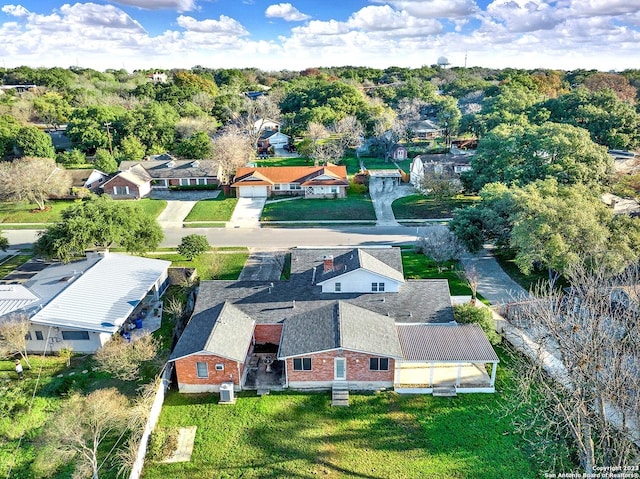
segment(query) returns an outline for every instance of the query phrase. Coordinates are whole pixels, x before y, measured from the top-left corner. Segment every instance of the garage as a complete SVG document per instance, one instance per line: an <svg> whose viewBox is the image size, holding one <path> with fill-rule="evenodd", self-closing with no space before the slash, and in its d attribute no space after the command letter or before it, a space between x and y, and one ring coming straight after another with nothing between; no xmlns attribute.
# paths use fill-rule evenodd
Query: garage
<svg viewBox="0 0 640 479"><path fill-rule="evenodd" d="M268 197L267 190L267 185L262 185L260 186L243 186L239 187L240 192L239 193L240 197Z"/></svg>

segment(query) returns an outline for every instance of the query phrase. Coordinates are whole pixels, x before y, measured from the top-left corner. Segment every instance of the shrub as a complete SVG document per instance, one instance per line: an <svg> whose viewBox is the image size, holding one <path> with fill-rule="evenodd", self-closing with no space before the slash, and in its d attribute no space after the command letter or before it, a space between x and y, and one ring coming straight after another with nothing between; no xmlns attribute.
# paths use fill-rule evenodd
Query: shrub
<svg viewBox="0 0 640 479"><path fill-rule="evenodd" d="M157 429L151 434L147 451L147 455L151 460L160 461L167 458L177 449L178 441L178 432L175 430Z"/></svg>
<svg viewBox="0 0 640 479"><path fill-rule="evenodd" d="M492 313L490 309L483 307L477 307L470 303L457 305L454 306L454 317L457 323L468 324L474 323L479 325L485 333L491 344L499 344L501 339L500 335L495 330L495 326Z"/></svg>

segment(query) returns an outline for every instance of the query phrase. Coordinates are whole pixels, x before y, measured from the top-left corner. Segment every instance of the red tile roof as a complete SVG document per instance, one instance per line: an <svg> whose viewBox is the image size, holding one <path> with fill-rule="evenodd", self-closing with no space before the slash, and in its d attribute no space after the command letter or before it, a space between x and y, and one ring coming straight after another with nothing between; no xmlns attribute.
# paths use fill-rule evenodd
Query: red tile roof
<svg viewBox="0 0 640 479"><path fill-rule="evenodd" d="M311 185L341 185L348 186L346 166L329 165L325 166L312 166L308 167L304 166L286 167L242 167L237 170L233 187L269 185L285 183L299 183L304 186ZM317 178L322 176L330 178Z"/></svg>

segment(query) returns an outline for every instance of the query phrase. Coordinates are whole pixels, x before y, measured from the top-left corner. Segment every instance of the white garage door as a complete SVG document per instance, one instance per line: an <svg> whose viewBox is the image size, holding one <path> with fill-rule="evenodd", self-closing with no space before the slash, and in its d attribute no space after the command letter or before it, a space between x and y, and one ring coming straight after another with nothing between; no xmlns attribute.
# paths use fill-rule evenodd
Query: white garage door
<svg viewBox="0 0 640 479"><path fill-rule="evenodd" d="M240 197L267 197L267 186L244 186L240 188Z"/></svg>

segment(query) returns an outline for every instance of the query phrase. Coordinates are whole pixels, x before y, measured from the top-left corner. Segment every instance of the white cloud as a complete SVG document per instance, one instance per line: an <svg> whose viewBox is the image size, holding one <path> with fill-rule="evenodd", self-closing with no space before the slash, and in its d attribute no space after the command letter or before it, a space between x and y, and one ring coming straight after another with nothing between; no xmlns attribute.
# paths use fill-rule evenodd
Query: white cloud
<svg viewBox="0 0 640 479"><path fill-rule="evenodd" d="M111 0L115 3L123 5L132 6L144 9L152 10L165 9L172 9L181 12L191 11L196 9L196 0Z"/></svg>
<svg viewBox="0 0 640 479"><path fill-rule="evenodd" d="M510 31L517 32L528 32L540 30L549 30L553 28L564 21L566 11L557 10L553 8L543 0L495 0L487 6L486 12L495 20L502 22Z"/></svg>
<svg viewBox="0 0 640 479"><path fill-rule="evenodd" d="M129 30L135 32L143 32L144 30L140 24L123 11L111 5L100 5L92 3L77 3L73 5L65 4L60 7L60 12L62 15L65 23L76 25L102 27L109 29L118 29Z"/></svg>
<svg viewBox="0 0 640 479"><path fill-rule="evenodd" d="M420 34L436 33L442 31L442 25L434 19L422 19L411 16L405 11L397 11L386 5L384 6L370 6L363 8L352 15L347 22L348 27L351 28L369 32L378 31L386 31L397 30L400 35L413 36Z"/></svg>
<svg viewBox="0 0 640 479"><path fill-rule="evenodd" d="M222 34L234 36L245 36L250 33L236 20L224 15L220 15L219 20L209 19L198 21L192 17L182 15L177 18L177 22L179 26L190 32L211 33Z"/></svg>
<svg viewBox="0 0 640 479"><path fill-rule="evenodd" d="M569 4L569 8L574 15L581 16L594 16L592 15L605 16L618 15L630 13L638 13L639 7L637 0L571 0Z"/></svg>
<svg viewBox="0 0 640 479"><path fill-rule="evenodd" d="M268 6L265 12L265 16L269 18L281 18L287 21L303 21L311 18L312 17L301 12L290 3L280 3Z"/></svg>
<svg viewBox="0 0 640 479"><path fill-rule="evenodd" d="M373 3L381 3L390 5L399 10L403 10L416 17L423 18L455 18L469 16L478 12L479 8L474 0L369 0Z"/></svg>
<svg viewBox="0 0 640 479"><path fill-rule="evenodd" d="M29 11L21 5L4 5L1 10L3 12L10 16L21 17L27 16L29 13Z"/></svg>

